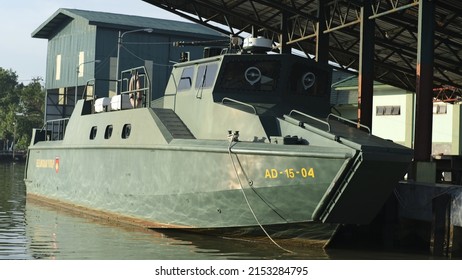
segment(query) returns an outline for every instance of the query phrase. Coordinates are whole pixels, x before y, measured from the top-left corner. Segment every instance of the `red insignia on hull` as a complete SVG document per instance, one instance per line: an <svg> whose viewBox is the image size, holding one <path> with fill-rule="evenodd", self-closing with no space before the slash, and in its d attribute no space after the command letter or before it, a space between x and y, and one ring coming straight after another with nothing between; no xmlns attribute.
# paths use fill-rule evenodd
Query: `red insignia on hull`
<svg viewBox="0 0 462 280"><path fill-rule="evenodd" d="M56 157L55 160L55 170L57 174L59 171L59 157Z"/></svg>

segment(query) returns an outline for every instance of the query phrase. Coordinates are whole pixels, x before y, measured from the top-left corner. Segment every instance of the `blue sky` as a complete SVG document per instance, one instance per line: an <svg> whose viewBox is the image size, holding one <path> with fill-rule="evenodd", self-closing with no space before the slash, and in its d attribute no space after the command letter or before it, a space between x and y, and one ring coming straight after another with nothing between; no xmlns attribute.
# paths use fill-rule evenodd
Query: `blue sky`
<svg viewBox="0 0 462 280"><path fill-rule="evenodd" d="M13 70L19 76L18 80L26 84L33 78L38 77L45 77L47 43L47 39L36 39L31 37L32 32L36 29L60 8L70 8L95 11L99 11L159 18L185 21L180 17L139 0L42 0L38 1L34 0L14 0L2 5L2 15L0 18L0 67Z"/></svg>

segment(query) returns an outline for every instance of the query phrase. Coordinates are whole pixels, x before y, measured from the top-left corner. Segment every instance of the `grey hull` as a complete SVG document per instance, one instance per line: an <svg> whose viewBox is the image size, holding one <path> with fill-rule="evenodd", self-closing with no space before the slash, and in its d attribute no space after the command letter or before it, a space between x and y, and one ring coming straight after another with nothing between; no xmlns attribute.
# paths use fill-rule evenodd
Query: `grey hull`
<svg viewBox="0 0 462 280"><path fill-rule="evenodd" d="M246 150L244 146L239 152L232 152L240 146L236 145L228 152L228 143L223 141L212 143L213 151L202 149L197 144L195 148L184 149L179 146L174 149L141 149L137 148L117 149L112 148L98 149L77 148L73 149L35 148L30 150L27 185L28 193L40 195L87 208L113 212L119 214L147 220L165 227L219 228L294 223L312 221L313 212L335 176L340 170L345 161L349 160L346 155L331 153L330 157L310 157L308 152L298 156L289 156L269 154L262 150Z"/></svg>
<svg viewBox="0 0 462 280"><path fill-rule="evenodd" d="M175 65L163 97L152 104L148 95L145 106L125 109L122 101L128 98L128 93L112 96L109 107L107 98L79 100L66 126L49 126L42 130L35 130L29 150L25 178L28 194L78 209L139 222L153 228L181 228L191 230L208 230L246 233L249 229L273 228L274 235L305 225L314 229L313 234L305 227L306 235L330 237L337 224L366 224L371 222L394 189L396 183L405 173L412 156L412 150L377 137L369 133L347 125L329 115L326 120L318 116L328 112L329 69L299 57L288 55L249 55L228 54ZM302 112L316 113L317 117ZM142 90L137 88L132 94Z"/></svg>

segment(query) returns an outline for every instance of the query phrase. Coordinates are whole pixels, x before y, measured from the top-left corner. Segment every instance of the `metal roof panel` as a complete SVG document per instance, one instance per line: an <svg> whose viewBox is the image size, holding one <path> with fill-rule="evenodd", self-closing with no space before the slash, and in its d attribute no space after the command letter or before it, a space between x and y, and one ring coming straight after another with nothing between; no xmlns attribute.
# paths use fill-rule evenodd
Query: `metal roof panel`
<svg viewBox="0 0 462 280"><path fill-rule="evenodd" d="M201 25L185 22L153 18L129 15L101 12L73 9L65 9L61 8L55 13L32 33L32 37L48 39L59 25L65 24L65 20L72 20L78 18L87 20L89 24L100 26L111 27L124 30L128 30L138 28L151 28L157 31L179 33L190 33L214 36L218 36L221 34L216 31Z"/></svg>

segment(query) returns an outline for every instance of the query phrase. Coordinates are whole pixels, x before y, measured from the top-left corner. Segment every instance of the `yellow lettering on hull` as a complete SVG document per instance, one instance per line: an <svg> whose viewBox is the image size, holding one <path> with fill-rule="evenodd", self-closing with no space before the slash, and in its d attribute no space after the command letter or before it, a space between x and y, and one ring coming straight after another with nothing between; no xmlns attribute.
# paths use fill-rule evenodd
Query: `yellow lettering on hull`
<svg viewBox="0 0 462 280"><path fill-rule="evenodd" d="M279 169L270 168L272 169L266 169L265 172L265 179L275 179L279 177L280 176L284 178L290 179L303 178L315 178L315 172L314 168L302 168L298 169L294 168Z"/></svg>
<svg viewBox="0 0 462 280"><path fill-rule="evenodd" d="M275 169L266 169L265 174L265 178L274 179L278 177L278 171Z"/></svg>

